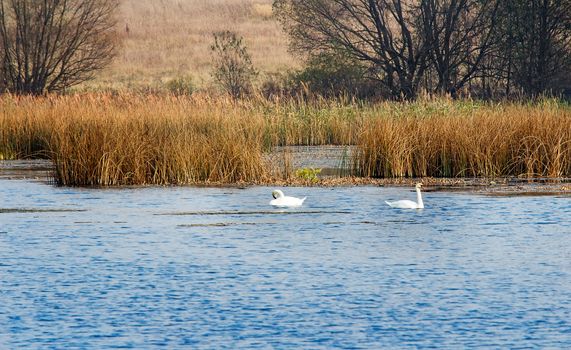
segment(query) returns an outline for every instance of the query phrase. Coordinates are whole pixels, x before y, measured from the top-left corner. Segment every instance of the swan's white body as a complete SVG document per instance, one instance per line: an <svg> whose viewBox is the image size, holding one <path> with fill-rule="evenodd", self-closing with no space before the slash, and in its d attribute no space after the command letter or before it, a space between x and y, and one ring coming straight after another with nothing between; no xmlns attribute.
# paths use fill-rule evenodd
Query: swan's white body
<svg viewBox="0 0 571 350"><path fill-rule="evenodd" d="M422 209L425 207L424 206L420 189L421 189L422 185L423 184L417 183L416 186L417 200L416 202L409 200L402 200L391 202L385 201L388 205L394 208L407 209Z"/></svg>
<svg viewBox="0 0 571 350"><path fill-rule="evenodd" d="M278 207L297 207L301 206L306 198L306 197L302 198L302 199L294 197L289 196L285 196L283 192L280 190L275 190L271 193L274 199L270 201L270 205Z"/></svg>

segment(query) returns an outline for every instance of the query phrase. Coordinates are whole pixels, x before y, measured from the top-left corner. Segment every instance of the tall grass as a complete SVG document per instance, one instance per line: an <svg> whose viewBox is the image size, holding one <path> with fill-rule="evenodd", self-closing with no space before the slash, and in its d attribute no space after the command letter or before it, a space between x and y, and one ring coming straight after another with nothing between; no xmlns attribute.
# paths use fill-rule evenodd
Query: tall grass
<svg viewBox="0 0 571 350"><path fill-rule="evenodd" d="M236 101L203 97L184 97L124 94L119 95L97 94L70 96L30 97L5 96L0 99L0 153L5 158L47 157L54 161L56 181L62 185L83 185L98 186L146 184L181 184L211 182L227 183L268 181L270 174L280 173L264 160L264 153L275 145L341 143L354 142L355 131L352 118L347 119L345 108L332 102L327 105L298 108L295 102L284 104L255 101Z"/></svg>
<svg viewBox="0 0 571 350"><path fill-rule="evenodd" d="M357 161L361 175L372 177L483 177L510 176L543 177L562 177L571 175L571 108L553 101L544 101L535 105L516 104L488 105L441 100L406 104L376 106L376 118L368 118L358 145Z"/></svg>
<svg viewBox="0 0 571 350"><path fill-rule="evenodd" d="M70 96L20 97L7 95L0 97L0 158L42 157L52 159L55 166L55 180L62 185L83 185L98 186L150 184L233 183L240 182L267 183L292 173L292 169L281 169L265 155L275 145L356 145L353 162L359 175L367 177L492 177L496 176L557 177L571 176L571 107L550 100L537 104L507 104L493 105L443 100L402 103L391 102L365 105L344 101L322 100L307 102L300 100L276 101L256 100L236 101L197 95L186 97L123 94L87 94Z"/></svg>
<svg viewBox="0 0 571 350"><path fill-rule="evenodd" d="M35 98L6 95L0 97L0 160L5 159L47 158L47 142L51 129L51 115L44 113L40 116L32 111L38 107Z"/></svg>
<svg viewBox="0 0 571 350"><path fill-rule="evenodd" d="M60 110L62 116L55 125L49 144L49 152L55 163L57 182L66 185L119 185L142 184L175 184L205 182L216 182L231 183L245 181L250 182L262 180L266 173L262 160L262 145L259 121L239 111L229 116L222 108L208 108L208 112L200 106L183 99L127 96L106 99L92 98L86 104L83 98L74 101L64 98L57 101L55 108Z"/></svg>
<svg viewBox="0 0 571 350"><path fill-rule="evenodd" d="M267 101L262 99L248 101L247 105L253 115L261 115L264 120L265 147L293 145L351 145L356 143L360 136L365 111L364 106L340 100L330 100L322 99L309 102L302 100Z"/></svg>

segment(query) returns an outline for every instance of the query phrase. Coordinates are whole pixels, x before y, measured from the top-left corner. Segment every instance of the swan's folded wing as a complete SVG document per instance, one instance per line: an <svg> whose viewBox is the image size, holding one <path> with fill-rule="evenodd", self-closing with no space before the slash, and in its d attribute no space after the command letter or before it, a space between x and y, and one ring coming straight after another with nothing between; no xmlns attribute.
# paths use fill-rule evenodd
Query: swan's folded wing
<svg viewBox="0 0 571 350"><path fill-rule="evenodd" d="M400 201L391 202L387 202L390 206L394 208L405 209L414 209L418 208L418 204L416 202L408 200L398 200Z"/></svg>

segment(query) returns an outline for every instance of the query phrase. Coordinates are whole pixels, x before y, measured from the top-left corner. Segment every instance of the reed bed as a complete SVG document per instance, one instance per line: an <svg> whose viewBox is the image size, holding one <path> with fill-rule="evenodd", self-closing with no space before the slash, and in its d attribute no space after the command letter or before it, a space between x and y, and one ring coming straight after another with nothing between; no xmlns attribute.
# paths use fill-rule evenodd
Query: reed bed
<svg viewBox="0 0 571 350"><path fill-rule="evenodd" d="M0 160L9 159L42 158L47 158L47 141L51 128L51 120L50 116L44 113L39 119L37 114L28 112L38 107L32 99L6 95L0 98Z"/></svg>
<svg viewBox="0 0 571 350"><path fill-rule="evenodd" d="M196 95L189 97L125 94L88 94L67 96L25 97L5 95L0 98L0 158L50 158L55 164L54 178L58 184L72 186L107 186L153 184L241 183L269 183L283 179L283 174L296 174L286 164L272 163L267 154L275 146L302 145L356 145L357 149L352 160L357 174L363 177L493 177L502 176L553 177L571 177L571 107L549 100L538 104L506 104L494 105L444 100L421 101L413 103L386 102L369 105L345 101L323 100L308 102L302 100L272 101L257 99L240 101Z"/></svg>
<svg viewBox="0 0 571 350"><path fill-rule="evenodd" d="M256 125L256 120L238 112L228 118L222 109L210 109L210 113L203 113L188 101L174 98L139 97L126 95L118 97L99 96L59 97L26 101L27 108L20 109L21 115L11 115L11 119L32 120L32 124L38 126L39 134L46 146L45 153L54 161L56 181L62 185L77 185L102 186L148 184L178 184L204 182L217 182L230 183L263 179L265 172L262 162L262 147L260 127ZM49 132L44 132L46 125L50 128Z"/></svg>
<svg viewBox="0 0 571 350"><path fill-rule="evenodd" d="M355 133L352 118L347 119L346 107L334 103L298 108L295 102L284 104L275 102L247 101L238 102L223 98L162 96L127 94L85 94L70 96L24 97L6 95L0 99L0 153L3 158L29 158L42 157L52 159L55 166L55 179L58 184L70 186L114 186L121 185L268 182L270 175L280 173L265 161L264 153L274 145L342 143L354 142ZM325 115L326 110L334 113Z"/></svg>
<svg viewBox="0 0 571 350"><path fill-rule="evenodd" d="M559 178L571 176L571 109L566 105L549 100L534 104L514 104L486 105L475 103L441 100L408 104L376 106L375 118L368 118L364 126L355 161L361 176L376 177L489 177L514 176Z"/></svg>

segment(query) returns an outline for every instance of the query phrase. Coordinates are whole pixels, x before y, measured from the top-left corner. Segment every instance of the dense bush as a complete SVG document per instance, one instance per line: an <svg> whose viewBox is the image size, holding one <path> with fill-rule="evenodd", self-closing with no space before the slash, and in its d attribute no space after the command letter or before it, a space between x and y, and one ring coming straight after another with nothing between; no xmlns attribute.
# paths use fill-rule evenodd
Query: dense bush
<svg viewBox="0 0 571 350"><path fill-rule="evenodd" d="M242 38L235 33L230 31L214 32L214 42L211 48L213 54L214 68L212 75L215 80L228 94L235 99L250 94L253 80L258 74L252 63L251 58L244 43Z"/></svg>
<svg viewBox="0 0 571 350"><path fill-rule="evenodd" d="M268 75L261 87L262 94L267 97L284 96L296 96L333 98L344 97L369 98L383 95L383 89L374 80L369 78L369 73L364 67L350 63L349 61L342 57L323 54L309 59L305 67L299 70Z"/></svg>
<svg viewBox="0 0 571 350"><path fill-rule="evenodd" d="M168 91L169 92L175 95L192 95L195 91L195 87L193 81L191 77L186 76L184 77L180 77L171 79L166 82L165 86Z"/></svg>

